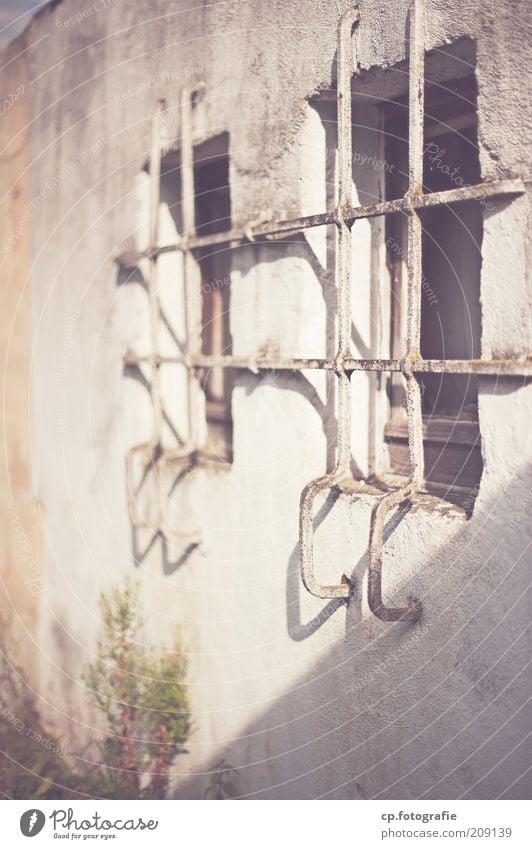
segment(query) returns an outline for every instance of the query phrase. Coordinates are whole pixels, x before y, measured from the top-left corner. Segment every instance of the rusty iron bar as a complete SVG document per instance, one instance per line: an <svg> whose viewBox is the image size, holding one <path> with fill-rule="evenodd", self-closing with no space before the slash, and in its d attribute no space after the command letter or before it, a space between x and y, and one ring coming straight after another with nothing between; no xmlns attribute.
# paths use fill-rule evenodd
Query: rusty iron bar
<svg viewBox="0 0 532 849"><path fill-rule="evenodd" d="M294 219L276 220L259 224L254 223L238 228L219 233L202 236L186 236L179 242L163 246L154 245L143 251L127 251L118 256L116 261L125 268L136 266L141 259L157 254L198 249L231 244L236 245L285 234L297 234L314 227L340 224L338 209L334 211L299 217ZM524 194L525 184L521 178L510 178L490 181L433 193L412 195L408 193L402 198L380 202L369 206L349 207L343 211L342 220L350 224L357 220L382 216L397 213L407 213L413 209L420 209L462 202L489 197L501 198Z"/></svg>
<svg viewBox="0 0 532 849"><path fill-rule="evenodd" d="M413 199L422 193L423 177L424 95L424 0L414 0L410 8L409 23L410 31L409 54L409 184L407 195ZM422 279L422 225L418 211L413 208L408 211L407 288L407 325L406 356L407 360L420 357ZM416 490L423 485L424 469L424 457L422 429L421 393L418 381L414 373L406 373L407 391L407 414L412 483Z"/></svg>
<svg viewBox="0 0 532 849"><path fill-rule="evenodd" d="M402 362L406 384L407 420L411 471L409 482L397 492L391 492L380 499L372 512L368 556L368 605L375 616L385 621L417 621L421 614L421 605L416 599L410 599L407 607L389 607L384 603L382 595L382 574L384 539L384 522L388 511L398 507L424 486L424 457L422 408L420 384L410 364L420 358L421 309L422 285L422 222L415 201L423 192L424 86L424 0L413 0L409 12L409 160L408 168L409 186L405 197L409 200L407 238L407 309L406 356Z"/></svg>
<svg viewBox="0 0 532 849"><path fill-rule="evenodd" d="M350 582L344 582L334 585L321 585L315 576L313 530L314 502L319 493L330 490L350 473L351 401L351 382L344 364L350 353L351 323L351 278L352 256L351 223L344 218L344 211L352 207L352 198L351 81L354 60L352 33L360 18L358 7L345 13L341 18L339 31L337 61L338 72L337 105L339 192L337 213L338 253L338 280L337 319L338 349L333 367L338 380L338 421L336 463L333 471L310 482L303 490L300 501L300 517L299 550L301 578L308 591L319 598L348 598L351 591Z"/></svg>
<svg viewBox="0 0 532 849"><path fill-rule="evenodd" d="M480 376L509 377L532 377L532 359L427 360L420 358L414 360L408 359L356 359L348 356L343 359L344 371L349 374L358 371L385 372L398 372L419 374L426 373L474 374ZM289 371L322 370L335 371L339 365L337 359L314 358L287 358L265 357L259 353L253 356L239 357L220 355L207 355L159 356L157 359L160 364L179 364L191 369L228 368L256 373L263 371ZM148 354L143 355L128 351L123 358L124 364L137 365L153 362L154 355Z"/></svg>
<svg viewBox="0 0 532 849"><path fill-rule="evenodd" d="M403 364L401 370L405 372L408 368L414 373L439 373L462 374L473 374L481 376L509 377L532 376L532 358L522 359L505 359L449 360L425 360L420 358L414 362L410 361Z"/></svg>
<svg viewBox="0 0 532 849"><path fill-rule="evenodd" d="M183 365L187 368L194 369L227 368L248 371L256 374L262 371L274 371L335 370L337 360L332 360L317 358L289 358L265 357L259 354L255 356L237 357L230 355L186 355L180 356L161 357L160 362L165 363L175 363ZM124 355L124 362L128 364L138 364L151 361L151 355L139 355L129 352ZM347 364L351 360L346 360ZM366 361L370 363L374 361Z"/></svg>
<svg viewBox="0 0 532 849"><path fill-rule="evenodd" d="M412 497L414 490L410 483L397 490L391 492L379 499L373 508L370 523L370 533L368 551L368 563L369 561L367 595L369 608L376 617L384 621L418 621L421 613L421 606L418 600L412 597L408 598L407 606L401 607L390 607L385 604L382 597L382 572L384 537L384 529L387 512L400 506Z"/></svg>

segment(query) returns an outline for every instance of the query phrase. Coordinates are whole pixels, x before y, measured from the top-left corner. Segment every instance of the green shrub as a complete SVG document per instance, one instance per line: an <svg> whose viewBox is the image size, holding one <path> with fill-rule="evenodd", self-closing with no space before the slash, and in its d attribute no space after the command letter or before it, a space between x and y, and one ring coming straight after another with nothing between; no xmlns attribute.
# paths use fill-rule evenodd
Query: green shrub
<svg viewBox="0 0 532 849"><path fill-rule="evenodd" d="M182 752L190 731L190 715L185 682L186 662L177 635L170 651L146 646L140 639L143 622L138 587L126 579L123 589L114 588L99 598L104 634L97 647L97 661L91 665L84 679L102 715L106 735L101 745L102 761L100 766L104 792L106 798L164 798L168 788L170 768L175 757Z"/></svg>
<svg viewBox="0 0 532 849"><path fill-rule="evenodd" d="M74 799L89 796L100 798L164 798L167 794L172 761L183 750L191 728L185 680L186 662L177 635L170 651L147 646L140 640L143 623L138 586L127 580L122 588L114 588L100 596L100 607L104 630L97 647L97 658L84 677L103 720L102 733L95 742L98 755L87 770L87 758L79 753L65 752L58 737L46 729L36 705L36 700L22 673L10 659L5 645L0 644L0 790L6 797L26 799Z"/></svg>

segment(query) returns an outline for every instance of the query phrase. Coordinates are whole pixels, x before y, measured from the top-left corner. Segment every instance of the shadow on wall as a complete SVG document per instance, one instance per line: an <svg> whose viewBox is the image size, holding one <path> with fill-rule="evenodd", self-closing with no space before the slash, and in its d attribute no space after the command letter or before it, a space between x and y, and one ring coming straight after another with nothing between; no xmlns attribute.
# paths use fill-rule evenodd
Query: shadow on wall
<svg viewBox="0 0 532 849"><path fill-rule="evenodd" d="M326 604L321 616L301 627L301 663L311 650L324 651L331 615L345 617L345 636L265 712L248 726L222 752L237 770L240 795L255 798L400 798L453 799L530 798L531 787L527 744L528 724L531 598L524 531L532 502L532 468L516 475L511 488L512 505L522 505L511 520L505 493L478 508L473 519L462 525L452 540L431 552L415 575L415 590L424 603L421 623L388 623L362 618L360 589L348 605ZM412 511L396 527L392 537L402 528L404 553L420 542L416 535L422 515L422 535L432 532L429 514ZM299 578L294 555L289 563L287 608L290 634L299 618ZM195 798L206 779L204 774L181 780L178 797ZM320 644L313 642L318 627L324 628ZM325 506L317 521L322 521L331 505ZM386 565L393 572L393 560Z"/></svg>
<svg viewBox="0 0 532 849"><path fill-rule="evenodd" d="M281 260L300 259L307 263L309 272L319 285L325 310L325 340L321 339L326 357L333 358L336 353L335 331L337 296L335 281L336 249L336 233L334 227L328 227L324 257L318 257L310 240L303 233L277 240L260 242L232 249L232 268L245 279L263 264L275 264ZM276 376L276 385L281 389L288 388L301 394L312 406L319 415L326 439L325 467L331 468L335 462L336 443L335 404L337 386L335 377L326 373L326 397L324 401L310 379L303 373ZM329 155L337 146L336 109L329 103L311 103L323 125L325 149L325 206L331 210L336 202L335 158ZM182 229L180 214L179 166L173 160L166 165L161 183L161 199L166 205L178 234ZM139 269L119 269L116 286L139 286L145 296L145 305L148 310L147 284ZM163 306L161 313L161 324L175 348L175 353L183 353L185 344L175 331L175 316L167 315ZM149 375L137 366L125 365L124 377L141 385L149 396L151 389ZM163 413L165 429L178 446L184 443L183 437L165 403ZM363 339L364 334L353 322L353 338L365 357L376 354L374 338L367 343ZM241 379L248 395L269 378L267 374L250 381L250 374L245 374ZM144 552L140 548L133 528L134 563L139 565L156 540L152 540ZM283 348L286 340L278 331L275 320L272 320L271 340L274 347L278 338ZM283 299L287 296L300 308L301 293L281 288ZM277 275L269 271L269 292L274 290L278 282ZM368 373L365 377L373 391L376 386L376 376ZM371 307L373 316L377 316L380 308L374 298ZM353 459L352 471L355 476L361 477L362 473ZM171 569L162 551L164 572L168 574ZM374 428L369 426L368 439L370 443L375 437ZM301 286L309 285L306 274L301 273ZM293 319L294 309L290 303L289 318ZM378 323L373 319L370 323L373 332ZM138 487L139 493L146 480L142 480ZM377 225L372 220L369 225L372 229ZM290 333L289 347L294 342ZM304 321L304 309L299 320ZM372 196L367 202L376 200Z"/></svg>

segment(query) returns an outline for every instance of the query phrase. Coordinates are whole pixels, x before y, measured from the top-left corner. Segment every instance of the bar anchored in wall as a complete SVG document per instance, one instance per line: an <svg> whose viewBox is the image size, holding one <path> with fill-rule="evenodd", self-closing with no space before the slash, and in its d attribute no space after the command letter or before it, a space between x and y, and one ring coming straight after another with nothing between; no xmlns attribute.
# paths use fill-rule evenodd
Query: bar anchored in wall
<svg viewBox="0 0 532 849"><path fill-rule="evenodd" d="M177 244L159 246L155 221L159 190L152 185L152 238L147 250L125 253L117 261L127 269L146 259L150 260L149 300L152 317L152 351L127 353L123 359L130 365L148 364L152 370L152 397L155 413L153 439L130 450L126 464L130 481L132 458L140 451L146 463L164 464L166 455L160 441L161 405L158 370L163 363L180 363L187 369L190 425L190 442L170 454L173 460L189 466L201 463L205 426L198 369L215 367L258 372L271 369L297 372L316 369L333 372L338 382L337 459L333 471L309 482L301 494L299 538L301 579L308 591L319 598L349 598L353 590L345 578L332 585L323 585L317 580L314 565L313 524L314 504L319 494L334 488L351 475L351 377L354 372L402 373L406 383L408 438L411 471L407 484L378 498L372 512L369 531L368 605L375 616L385 621L417 621L421 614L420 602L410 598L405 606L388 607L381 596L385 521L387 514L415 496L424 486L423 428L419 379L423 373L489 375L505 378L532 376L532 357L509 359L445 360L423 359L420 352L422 265L422 231L419 211L426 208L485 198L508 200L524 194L525 186L521 179L504 179L432 193L423 193L424 0L414 0L409 11L409 185L404 197L360 207L352 206L351 81L355 69L353 36L360 21L358 6L343 15L339 25L337 104L339 180L338 205L334 210L292 219L276 219L258 224L254 222L222 232L198 236L195 229L192 130L192 99L198 87L186 87L181 96L182 183L184 236ZM286 358L261 355L242 357L201 354L201 287L195 271L195 251L214 245L231 246L275 238L329 224L337 227L337 345L335 358ZM400 359L356 359L351 354L351 311L352 227L360 220L399 213L408 215L408 313L405 356ZM157 340L159 316L156 275L158 255L174 251L184 252L188 339L186 353L174 357L160 355ZM160 132L154 127L151 176L153 182L160 171ZM141 526L133 498L128 499L132 523ZM164 504L159 505L159 522L165 533ZM337 568L340 575L348 571L342 564Z"/></svg>

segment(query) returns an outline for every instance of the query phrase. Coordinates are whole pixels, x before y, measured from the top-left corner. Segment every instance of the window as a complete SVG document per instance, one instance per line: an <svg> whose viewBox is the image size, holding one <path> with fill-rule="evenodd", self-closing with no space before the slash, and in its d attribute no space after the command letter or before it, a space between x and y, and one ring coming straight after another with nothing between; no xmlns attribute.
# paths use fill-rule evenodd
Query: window
<svg viewBox="0 0 532 849"><path fill-rule="evenodd" d="M480 309L480 282L482 227L482 203L476 199L459 204L429 208L422 212L422 275L421 354L424 359L476 359L480 357L481 314ZM472 503L470 490L479 483L482 471L476 380L471 374L423 374L421 383L425 457L425 478L428 486L450 500ZM476 83L474 75L449 82L425 84L424 150L423 188L425 193L443 191L481 182L477 138ZM387 262L392 284L391 322L391 357L402 357L405 319L405 285L406 224L404 215L392 215L386 219ZM386 161L394 166L386 172L386 199L405 195L408 181L408 111L406 99L400 98L386 105L384 112ZM403 382L395 376L389 380L391 413L385 432L391 472L408 475L409 454Z"/></svg>
<svg viewBox="0 0 532 849"><path fill-rule="evenodd" d="M197 462L203 440L195 439L177 455L166 453L160 442L161 410L158 373L162 364L182 364L187 371L189 396L197 400L198 369L269 371L326 370L337 379L337 444L335 468L306 483L300 498L299 550L301 579L309 592L320 598L348 599L353 590L345 573L337 584L320 584L315 572L313 546L315 501L319 495L351 483L352 415L352 377L357 373L374 373L381 385L390 374L391 425L401 424L401 397L392 376L401 374L406 384L408 405L406 434L411 457L407 478L379 493L370 517L367 594L370 611L385 621L418 621L421 603L411 597L405 607L388 607L381 593L386 516L424 489L426 479L446 488L436 462L424 463L425 447L436 441L433 421L441 419L453 438L443 446L466 447L461 472L478 449L478 424L473 376L530 377L530 358L474 359L480 337L479 285L481 222L476 204L497 211L496 198L507 200L525 193L523 180L509 177L470 185L467 177L479 175L473 88L465 97L461 88L475 84L461 73L440 73L450 54L443 48L425 57L422 1L413 3L409 17L409 72L378 71L396 86L393 93L373 89L373 111L390 122L406 112L406 100L401 101L401 83L408 85L411 108L408 131L408 190L404 195L394 186L373 192L370 186L355 186L359 199L354 201L353 184L357 160L382 173L382 161L352 150L352 77L354 61L352 35L359 21L359 9L347 11L340 20L337 59L338 207L288 220L278 216L229 230L230 202L227 184L227 153L219 150L204 156L192 149L192 108L197 87L183 89L181 102L183 211L185 237L181 243L160 247L156 231L147 249L120 255L122 267L148 260L152 271L148 279L152 320L151 354L127 353L127 364L150 361L155 425L152 441L132 447L127 458L142 453L146 461L162 467L168 460L189 466ZM246 358L218 354L210 356L197 349L201 333L196 272L199 263L204 279L204 348L232 350L222 295L211 299L212 291L225 291L226 285L212 287L212 274L223 275L218 249L270 237L277 237L335 224L337 239L336 355L328 358L290 358L259 351ZM385 224L406 215L409 246L405 251L403 225L386 235L395 308L392 329L392 348L376 357L372 344L363 354L353 355L352 270L359 257L353 250L357 222L383 217ZM160 354L157 331L160 312L154 272L161 253L182 252L187 306L195 306L189 323L187 355L167 357ZM443 136L461 162L456 164L464 170L457 185L445 190L426 190L454 180L459 170L439 169L430 143ZM229 386L205 372L202 381L209 400L222 406L226 451ZM151 222L155 200L158 204L158 181L160 158L160 116L154 117ZM433 302L441 298L441 325L435 325L423 304L424 295ZM397 178L404 170L405 136L396 132ZM378 227L371 234L371 258L381 259L383 242ZM189 406L192 435L200 431L201 404ZM445 237L440 230L447 206L453 209L452 238ZM461 333L453 335L451 323L459 319L460 308L469 314ZM475 65L467 55L469 40L464 39L466 56L455 55L455 64L469 69ZM370 86L358 90L362 100L370 101ZM133 525L140 527L133 502L129 508ZM158 528L168 528L162 504ZM457 280L453 293L448 274L450 266ZM420 266L423 240L426 248L425 267ZM427 108L423 110L423 89L427 92ZM401 435L391 432L391 446ZM471 474L478 481L481 466ZM406 322L405 285L409 308ZM433 335L433 327L441 327L440 335ZM210 427L220 423L211 415ZM424 168L428 183L421 185ZM392 163L384 163L387 177ZM456 303L457 289L463 305ZM196 209L192 200L195 183ZM462 79L455 85L444 81ZM376 276L381 285L385 275Z"/></svg>
<svg viewBox="0 0 532 849"><path fill-rule="evenodd" d="M229 163L227 151L228 135L223 135L195 148L194 167L195 214L197 236L211 235L229 230L231 225L229 177ZM228 245L210 245L197 252L201 275L202 311L202 335L201 346L203 355L230 356L232 351L229 319L230 283L230 267ZM232 460L232 433L231 396L233 377L231 370L214 367L204 370L202 385L205 397L207 428L206 453L228 463Z"/></svg>

